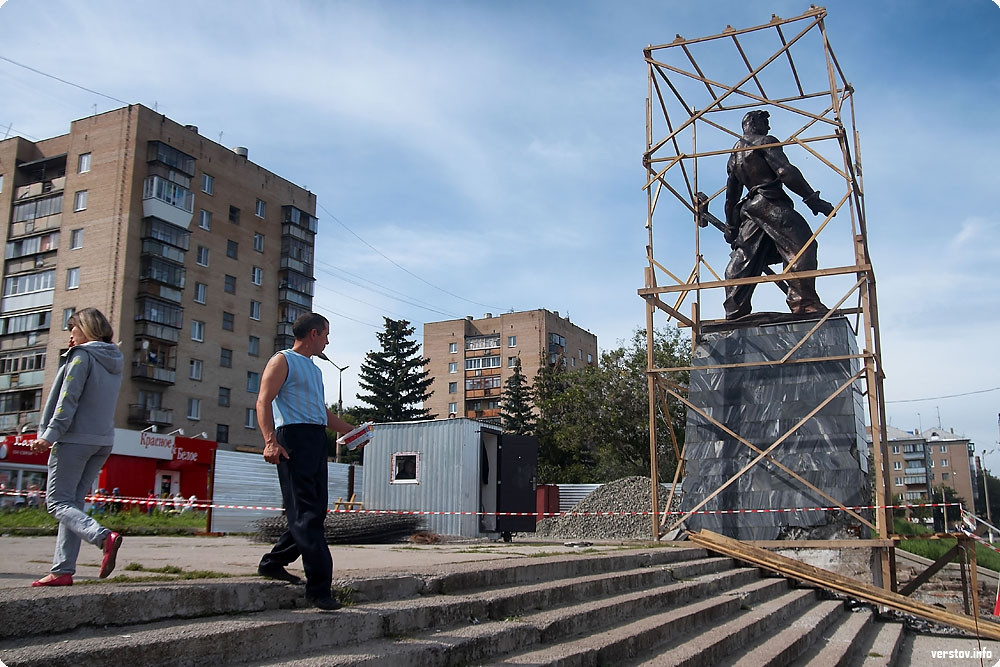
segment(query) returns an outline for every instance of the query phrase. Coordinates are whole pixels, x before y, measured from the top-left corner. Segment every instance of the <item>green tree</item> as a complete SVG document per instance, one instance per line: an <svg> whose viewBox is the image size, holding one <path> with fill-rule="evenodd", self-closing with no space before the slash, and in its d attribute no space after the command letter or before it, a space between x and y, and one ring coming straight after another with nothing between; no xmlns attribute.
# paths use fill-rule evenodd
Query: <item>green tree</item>
<svg viewBox="0 0 1000 667"><path fill-rule="evenodd" d="M530 435L534 433L535 421L531 403L532 399L532 393L522 369L520 358L516 359L512 375L508 378L501 396L501 415L504 432L520 435Z"/></svg>
<svg viewBox="0 0 1000 667"><path fill-rule="evenodd" d="M646 334L641 328L635 332L630 342L601 355L600 366L589 366L578 372L568 371L562 359L552 366L543 364L534 383L535 405L539 412L535 430L539 438L539 479L546 483L567 482L603 482L634 475L649 476L650 458ZM672 424L679 448L683 443L686 410L677 399L665 394L656 400L658 477L670 480L677 466L670 430ZM690 362L689 344L676 329L653 330L653 362L657 368L687 366ZM677 372L671 381L682 385L688 382L688 372Z"/></svg>
<svg viewBox="0 0 1000 667"><path fill-rule="evenodd" d="M377 335L381 347L381 351L370 351L361 366L358 383L367 393L358 395L358 399L372 407L371 417L373 421L385 422L394 421L411 421L435 417L420 405L432 395L427 390L432 381L424 367L429 360L419 355L417 343L409 338L415 331L408 321L383 318L385 330Z"/></svg>

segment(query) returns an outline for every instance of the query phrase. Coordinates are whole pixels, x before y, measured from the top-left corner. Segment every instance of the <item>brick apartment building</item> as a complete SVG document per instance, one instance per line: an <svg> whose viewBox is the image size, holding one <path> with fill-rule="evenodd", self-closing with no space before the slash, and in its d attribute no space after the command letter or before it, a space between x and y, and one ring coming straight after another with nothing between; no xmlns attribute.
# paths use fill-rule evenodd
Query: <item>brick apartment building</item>
<svg viewBox="0 0 1000 667"><path fill-rule="evenodd" d="M911 503L940 502L940 486L951 487L965 502L968 510L973 511L979 495L979 486L973 476L974 469L972 463L974 444L968 439L956 435L951 431L939 428L928 429L921 432L908 432L890 426L887 430L889 485L890 498Z"/></svg>
<svg viewBox="0 0 1000 667"><path fill-rule="evenodd" d="M116 411L116 429L169 431L183 428L188 436L204 434L224 449L261 446L253 413L260 374L272 351L292 346L291 322L312 308L314 240L317 228L315 195L250 161L246 148L230 150L200 135L196 127L181 125L139 104L73 121L69 133L35 142L17 136L0 142L0 219L5 251L0 332L0 434L35 430L44 394L52 381L69 338L64 324L75 310L93 306L108 315L125 358L125 373Z"/></svg>
<svg viewBox="0 0 1000 667"><path fill-rule="evenodd" d="M467 318L424 324L423 353L429 360L427 368L433 381L430 387L433 394L423 407L439 417L458 416L500 422L500 399L505 382L512 375L516 360L520 358L523 373L531 384L542 363L555 363L562 355L568 368L580 368L597 363L597 339L595 335L577 326L556 312L541 309L497 315L486 314L480 319Z"/></svg>

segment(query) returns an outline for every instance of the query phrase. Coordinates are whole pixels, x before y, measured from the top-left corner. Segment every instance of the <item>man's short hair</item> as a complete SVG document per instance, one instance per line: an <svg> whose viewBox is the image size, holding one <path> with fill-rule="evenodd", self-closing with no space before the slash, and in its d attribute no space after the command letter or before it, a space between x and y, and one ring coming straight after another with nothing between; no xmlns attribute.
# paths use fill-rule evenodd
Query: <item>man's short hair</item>
<svg viewBox="0 0 1000 667"><path fill-rule="evenodd" d="M308 313L298 317L293 324L292 329L293 334L296 340L301 340L307 337L311 331L316 330L321 331L329 326L328 320L323 316L317 313Z"/></svg>
<svg viewBox="0 0 1000 667"><path fill-rule="evenodd" d="M762 110L754 110L747 113L743 118L742 125L744 132L749 132L756 128L767 128L769 125L769 112Z"/></svg>

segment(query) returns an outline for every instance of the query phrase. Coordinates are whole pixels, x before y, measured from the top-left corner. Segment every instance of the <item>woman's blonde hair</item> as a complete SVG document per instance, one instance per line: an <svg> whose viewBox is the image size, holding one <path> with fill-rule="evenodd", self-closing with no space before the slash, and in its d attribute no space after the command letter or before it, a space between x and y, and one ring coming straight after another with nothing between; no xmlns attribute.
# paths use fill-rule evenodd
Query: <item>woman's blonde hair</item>
<svg viewBox="0 0 1000 667"><path fill-rule="evenodd" d="M86 308L73 314L67 322L67 329L78 325L88 340L108 342L112 342L113 336L113 329L106 317L97 308Z"/></svg>

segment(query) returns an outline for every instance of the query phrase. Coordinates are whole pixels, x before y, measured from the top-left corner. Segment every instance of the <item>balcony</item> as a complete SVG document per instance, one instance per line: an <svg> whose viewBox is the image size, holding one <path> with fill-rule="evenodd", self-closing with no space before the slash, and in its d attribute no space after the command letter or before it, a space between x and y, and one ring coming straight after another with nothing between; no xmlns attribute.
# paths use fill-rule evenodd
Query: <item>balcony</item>
<svg viewBox="0 0 1000 667"><path fill-rule="evenodd" d="M148 337L153 339L170 343L177 343L179 339L180 329L148 321L137 320L135 332L136 337Z"/></svg>
<svg viewBox="0 0 1000 667"><path fill-rule="evenodd" d="M163 426L171 426L173 423L172 410L157 408L149 408L143 405L137 404L130 404L128 418L129 422L140 424Z"/></svg>
<svg viewBox="0 0 1000 667"><path fill-rule="evenodd" d="M153 382L173 385L176 380L176 370L171 368L166 368L152 363L137 361L132 361L132 379L148 380Z"/></svg>
<svg viewBox="0 0 1000 667"><path fill-rule="evenodd" d="M312 262L308 262L283 255L280 260L280 268L293 270L309 277L313 277L313 266Z"/></svg>
<svg viewBox="0 0 1000 667"><path fill-rule="evenodd" d="M24 411L15 413L0 414L0 433L14 433L19 432L22 427L27 426L37 429L40 418L40 411Z"/></svg>
<svg viewBox="0 0 1000 667"><path fill-rule="evenodd" d="M143 216L148 217L155 217L185 229L189 227L193 214L193 194L190 190L159 176L148 176L144 183L143 200Z"/></svg>
<svg viewBox="0 0 1000 667"><path fill-rule="evenodd" d="M308 309L312 309L312 297L288 288L279 289L278 297L279 301L287 301L304 307Z"/></svg>
<svg viewBox="0 0 1000 667"><path fill-rule="evenodd" d="M44 380L44 370L35 370L33 371L25 371L3 375L0 375L0 390L17 389L42 385Z"/></svg>

